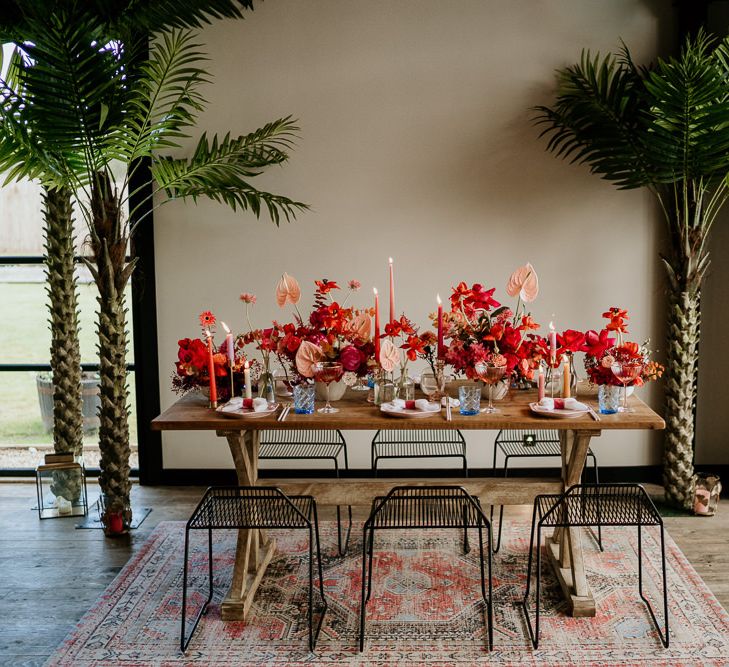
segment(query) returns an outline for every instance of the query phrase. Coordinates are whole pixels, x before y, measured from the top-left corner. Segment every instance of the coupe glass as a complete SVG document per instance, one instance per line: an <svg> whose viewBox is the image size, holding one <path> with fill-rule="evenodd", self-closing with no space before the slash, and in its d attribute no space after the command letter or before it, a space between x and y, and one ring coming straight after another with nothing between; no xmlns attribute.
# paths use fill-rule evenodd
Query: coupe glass
<svg viewBox="0 0 729 667"><path fill-rule="evenodd" d="M478 362L474 368L479 377L490 388L488 393L489 399L488 406L481 411L490 415L501 411L493 406L493 387L504 375L506 368L505 366L495 366L486 362Z"/></svg>
<svg viewBox="0 0 729 667"><path fill-rule="evenodd" d="M616 378L623 384L623 404L619 411L628 413L635 412L633 408L628 407L627 398L627 385L638 377L642 371L643 367L642 362L634 360L616 361L611 364L611 369Z"/></svg>
<svg viewBox="0 0 729 667"><path fill-rule="evenodd" d="M431 402L435 399L435 395L439 388L435 374L428 372L421 373L420 382L420 386L422 391Z"/></svg>
<svg viewBox="0 0 729 667"><path fill-rule="evenodd" d="M331 406L329 396L330 382L339 381L342 377L344 372L343 365L339 362L318 362L313 365L314 376L316 381L323 382L326 386L326 403L324 407L317 409L319 413L329 414L338 412L339 410Z"/></svg>

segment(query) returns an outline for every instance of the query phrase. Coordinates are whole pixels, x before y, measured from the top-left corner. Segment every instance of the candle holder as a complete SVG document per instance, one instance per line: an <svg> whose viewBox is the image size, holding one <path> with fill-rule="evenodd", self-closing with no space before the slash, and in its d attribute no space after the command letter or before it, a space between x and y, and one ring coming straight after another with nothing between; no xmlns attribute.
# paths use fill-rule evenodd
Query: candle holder
<svg viewBox="0 0 729 667"><path fill-rule="evenodd" d="M445 388L445 361L442 359L436 359L434 365L435 376L437 388L434 396L434 400L439 401L447 395Z"/></svg>
<svg viewBox="0 0 729 667"><path fill-rule="evenodd" d="M234 398L235 393L234 384L234 370L232 366L230 368L230 399Z"/></svg>
<svg viewBox="0 0 729 667"><path fill-rule="evenodd" d="M550 396L553 400L555 393L555 385L558 389L558 393L561 386L561 379L559 371L561 363L553 359L547 364L546 383L548 385Z"/></svg>

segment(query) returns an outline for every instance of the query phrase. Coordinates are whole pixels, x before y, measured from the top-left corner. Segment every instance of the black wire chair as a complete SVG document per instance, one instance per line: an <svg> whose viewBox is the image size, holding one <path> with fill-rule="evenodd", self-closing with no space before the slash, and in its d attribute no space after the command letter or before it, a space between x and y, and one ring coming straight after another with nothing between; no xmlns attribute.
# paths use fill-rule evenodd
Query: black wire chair
<svg viewBox="0 0 729 667"><path fill-rule="evenodd" d="M496 474L497 455L500 451L504 456L504 477L508 477L508 467L510 458L553 457L561 458L560 441L557 431L542 429L529 431L525 430L504 430L499 431L495 439L492 470L495 478ZM498 531L494 543L493 553L498 553L501 543L504 506L499 505ZM599 474L597 460L592 450L588 449L587 458L591 458L594 475L594 483L599 485ZM596 540L599 548L603 551L601 528L598 524ZM494 506L490 505L490 520L494 525Z"/></svg>
<svg viewBox="0 0 729 667"><path fill-rule="evenodd" d="M464 476L468 476L465 439L459 430L431 429L433 430L378 430L373 438L371 448L371 466L377 477L378 463L380 459L432 458L456 458L461 459Z"/></svg>
<svg viewBox="0 0 729 667"><path fill-rule="evenodd" d="M339 457L343 454L343 469L348 470L348 459L346 442L340 430L313 430L309 431L287 430L262 431L260 435L258 460L303 460L307 459L322 460L331 460L334 465L336 478L340 477ZM348 517L348 523L346 534L343 538L341 520L341 507L337 505L337 530L338 552L340 557L346 555L352 526L352 507L347 505Z"/></svg>
<svg viewBox="0 0 729 667"><path fill-rule="evenodd" d="M201 618L205 614L213 596L213 556L212 531L216 529L300 529L309 531L309 584L308 601L309 647L313 652L328 607L324 593L317 510L314 498L310 496L286 496L280 489L244 486L234 487L212 487L208 489L187 523L185 534L182 604L180 643L181 652L185 653ZM196 616L189 634L186 636L186 623L189 547L190 530L208 530L208 597ZM313 628L313 580L314 542L316 547L319 581L319 592L321 597L320 618L315 632Z"/></svg>
<svg viewBox="0 0 729 667"><path fill-rule="evenodd" d="M363 553L359 651L364 651L366 615L366 605L371 597L374 542L375 531L382 529L426 529L451 528L464 530L463 553L470 551L467 528L478 528L482 596L487 608L488 632L488 645L490 650L493 646L492 568L491 553L491 537L490 524L477 499L460 486L429 486L423 487L399 486L394 488L384 497L375 498L370 515L363 527ZM485 582L483 536L484 527L487 539L488 569L488 587Z"/></svg>
<svg viewBox="0 0 729 667"><path fill-rule="evenodd" d="M582 527L599 525L606 526L638 526L638 585L640 597L646 604L662 643L666 649L669 645L668 599L663 521L657 509L642 485L625 483L598 485L573 485L560 495L540 495L535 498L532 522L526 592L521 604L526 618L529 633L534 649L538 648L539 636L541 569L541 532L543 527ZM660 530L660 539L663 592L663 604L665 632L662 632L652 605L643 593L642 558L642 530L643 526L658 526ZM535 527L536 531L536 613L533 627L528 607L530 593L532 564L535 542Z"/></svg>

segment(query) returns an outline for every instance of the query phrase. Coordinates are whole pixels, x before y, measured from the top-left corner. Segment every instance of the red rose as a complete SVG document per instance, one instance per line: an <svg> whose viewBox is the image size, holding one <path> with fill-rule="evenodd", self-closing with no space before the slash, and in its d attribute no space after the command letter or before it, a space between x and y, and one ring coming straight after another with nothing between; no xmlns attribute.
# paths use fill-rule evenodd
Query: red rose
<svg viewBox="0 0 729 667"><path fill-rule="evenodd" d="M364 358L364 356L361 351L352 345L349 345L342 350L340 354L340 361L343 367L347 371L354 371L358 369Z"/></svg>

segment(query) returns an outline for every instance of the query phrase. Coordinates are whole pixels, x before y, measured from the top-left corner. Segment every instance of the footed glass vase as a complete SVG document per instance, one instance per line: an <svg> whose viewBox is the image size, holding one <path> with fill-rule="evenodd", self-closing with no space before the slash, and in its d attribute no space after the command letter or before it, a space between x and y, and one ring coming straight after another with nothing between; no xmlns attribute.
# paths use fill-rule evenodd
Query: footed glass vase
<svg viewBox="0 0 729 667"><path fill-rule="evenodd" d="M622 387L613 385L600 385L598 388L598 404L600 413L605 414L613 414L618 412L621 400L621 395Z"/></svg>

